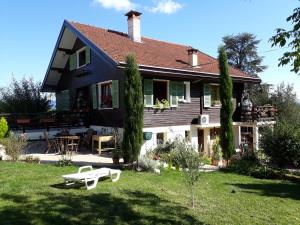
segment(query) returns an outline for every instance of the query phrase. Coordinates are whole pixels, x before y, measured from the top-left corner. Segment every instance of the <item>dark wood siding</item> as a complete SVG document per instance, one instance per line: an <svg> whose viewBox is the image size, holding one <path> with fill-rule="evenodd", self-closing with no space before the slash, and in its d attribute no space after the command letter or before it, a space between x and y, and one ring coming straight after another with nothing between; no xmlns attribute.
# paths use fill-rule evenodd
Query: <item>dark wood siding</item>
<svg viewBox="0 0 300 225"><path fill-rule="evenodd" d="M122 108L124 105L122 101L123 85L123 80L122 71L103 61L91 50L91 63L87 65L82 68L70 72L67 64L66 68L65 68L67 72L64 73L61 78L58 85L57 91L66 90L70 90L70 98L72 106L76 101L76 90L79 88L90 86L90 85L110 80L119 80L119 98L120 104L118 109L112 109L92 110L90 113L89 120L90 124L94 125L105 126L122 127L123 125ZM72 51L75 52L85 46L79 39L77 39L74 46ZM81 69L88 72L84 74L79 73Z"/></svg>
<svg viewBox="0 0 300 225"><path fill-rule="evenodd" d="M191 82L191 103L179 103L177 108L168 109L164 110L155 110L151 108L144 108L144 127L155 127L167 126L186 125L190 125L193 121L197 120L198 116L200 113L200 92L199 83L195 83Z"/></svg>
<svg viewBox="0 0 300 225"><path fill-rule="evenodd" d="M144 126L147 127L175 126L178 125L189 125L194 124L198 122L198 116L201 114L209 115L210 119L210 123L220 123L220 107L203 108L203 83L207 81L198 82L194 80L191 80L191 103L179 103L178 107L170 109L164 110L157 110L150 108L144 108ZM237 99L237 105L236 109L234 113L234 120L237 121L240 115L240 107L239 107L244 86L243 83L234 83L233 88L233 97Z"/></svg>

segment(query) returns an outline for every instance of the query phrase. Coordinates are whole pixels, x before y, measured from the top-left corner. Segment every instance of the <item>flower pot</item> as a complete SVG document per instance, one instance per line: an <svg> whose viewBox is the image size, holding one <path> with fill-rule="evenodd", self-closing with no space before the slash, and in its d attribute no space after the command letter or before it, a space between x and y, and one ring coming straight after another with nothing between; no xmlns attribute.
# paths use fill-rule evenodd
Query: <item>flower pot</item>
<svg viewBox="0 0 300 225"><path fill-rule="evenodd" d="M112 159L114 164L119 164L119 157L113 157Z"/></svg>
<svg viewBox="0 0 300 225"><path fill-rule="evenodd" d="M217 160L213 159L212 161L212 165L217 166L219 166L219 160Z"/></svg>

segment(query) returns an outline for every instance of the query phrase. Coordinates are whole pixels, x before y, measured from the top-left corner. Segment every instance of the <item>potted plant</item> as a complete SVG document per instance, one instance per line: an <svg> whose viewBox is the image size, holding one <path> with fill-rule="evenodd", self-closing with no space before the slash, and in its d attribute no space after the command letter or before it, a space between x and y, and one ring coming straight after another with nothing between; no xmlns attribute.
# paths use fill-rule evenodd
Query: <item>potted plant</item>
<svg viewBox="0 0 300 225"><path fill-rule="evenodd" d="M118 148L113 149L112 152L112 159L114 164L119 164L119 161L122 156L122 151L121 149L117 147Z"/></svg>
<svg viewBox="0 0 300 225"><path fill-rule="evenodd" d="M217 136L214 141L212 148L213 149L212 164L216 166L218 166L220 161L222 158L222 152L220 144L220 140L218 136Z"/></svg>
<svg viewBox="0 0 300 225"><path fill-rule="evenodd" d="M157 109L162 109L163 108L163 104L158 100L160 99L156 99L155 102L154 108Z"/></svg>
<svg viewBox="0 0 300 225"><path fill-rule="evenodd" d="M170 108L170 104L169 104L168 100L164 99L161 101L162 106L163 104L163 109L167 109Z"/></svg>

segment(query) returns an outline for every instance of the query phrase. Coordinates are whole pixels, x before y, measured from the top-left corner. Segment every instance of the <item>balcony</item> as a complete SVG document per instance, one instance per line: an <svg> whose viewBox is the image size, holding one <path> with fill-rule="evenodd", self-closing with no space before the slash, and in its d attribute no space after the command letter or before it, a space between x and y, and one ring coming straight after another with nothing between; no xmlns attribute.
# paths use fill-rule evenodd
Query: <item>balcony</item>
<svg viewBox="0 0 300 225"><path fill-rule="evenodd" d="M264 105L266 106L245 107L243 107L241 111L241 122L260 122L275 121L277 110L274 106L268 105Z"/></svg>

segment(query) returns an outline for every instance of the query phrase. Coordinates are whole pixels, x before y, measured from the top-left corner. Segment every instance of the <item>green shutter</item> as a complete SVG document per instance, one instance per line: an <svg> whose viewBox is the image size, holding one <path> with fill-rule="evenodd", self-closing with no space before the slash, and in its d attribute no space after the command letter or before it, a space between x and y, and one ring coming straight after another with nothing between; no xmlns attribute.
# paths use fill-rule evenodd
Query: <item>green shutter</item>
<svg viewBox="0 0 300 225"><path fill-rule="evenodd" d="M63 90L65 91L57 92L56 95L56 110L59 111L66 111L70 110L70 95L69 90Z"/></svg>
<svg viewBox="0 0 300 225"><path fill-rule="evenodd" d="M75 53L71 55L70 54L69 61L69 67L70 71L74 71L72 70L76 69L77 65L77 54Z"/></svg>
<svg viewBox="0 0 300 225"><path fill-rule="evenodd" d="M153 105L153 80L151 79L144 79L144 106L148 107L152 107Z"/></svg>
<svg viewBox="0 0 300 225"><path fill-rule="evenodd" d="M112 104L113 108L119 108L119 87L118 80L113 80L112 83Z"/></svg>
<svg viewBox="0 0 300 225"><path fill-rule="evenodd" d="M91 89L92 103L93 109L97 109L98 108L97 99L97 86L98 85L95 84L91 85Z"/></svg>
<svg viewBox="0 0 300 225"><path fill-rule="evenodd" d="M86 47L85 51L86 57L86 64L89 64L91 61L91 51L89 47Z"/></svg>
<svg viewBox="0 0 300 225"><path fill-rule="evenodd" d="M210 85L208 84L204 84L203 87L203 95L204 107L211 107L211 96Z"/></svg>
<svg viewBox="0 0 300 225"><path fill-rule="evenodd" d="M184 82L177 82L177 93L178 99L183 99L184 97Z"/></svg>
<svg viewBox="0 0 300 225"><path fill-rule="evenodd" d="M170 99L171 106L177 106L178 104L178 94L177 90L179 85L178 83L180 82L170 81L169 85Z"/></svg>

